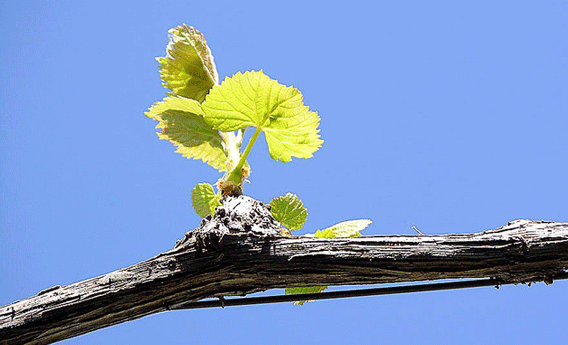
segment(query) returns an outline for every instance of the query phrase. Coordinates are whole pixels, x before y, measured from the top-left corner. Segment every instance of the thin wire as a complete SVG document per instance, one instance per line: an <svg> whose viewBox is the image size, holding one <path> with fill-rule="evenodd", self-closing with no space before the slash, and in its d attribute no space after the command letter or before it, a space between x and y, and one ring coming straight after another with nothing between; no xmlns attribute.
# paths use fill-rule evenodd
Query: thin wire
<svg viewBox="0 0 568 345"><path fill-rule="evenodd" d="M266 296L260 297L232 298L228 299L222 298L215 300L192 302L171 308L172 309L198 309L205 308L237 306L289 302L312 300L319 300L358 297L412 293L418 292L437 291L494 286L497 288L502 285L508 285L513 283L503 283L498 279L489 278L483 279L440 283L434 283L400 286L362 289L303 294ZM568 272L563 272L553 277L553 280L561 280L568 279Z"/></svg>

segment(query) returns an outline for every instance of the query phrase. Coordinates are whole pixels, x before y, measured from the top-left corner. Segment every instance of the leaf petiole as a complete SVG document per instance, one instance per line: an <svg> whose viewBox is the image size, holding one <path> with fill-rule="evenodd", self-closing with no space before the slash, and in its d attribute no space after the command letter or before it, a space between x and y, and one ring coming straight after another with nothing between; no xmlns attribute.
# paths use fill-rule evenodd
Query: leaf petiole
<svg viewBox="0 0 568 345"><path fill-rule="evenodd" d="M238 189L242 189L242 185L243 175L242 170L248 156L252 148L252 147L262 131L262 127L256 127L255 131L247 144L247 145L236 166L229 172L225 181L225 188L221 188L226 192L232 190Z"/></svg>

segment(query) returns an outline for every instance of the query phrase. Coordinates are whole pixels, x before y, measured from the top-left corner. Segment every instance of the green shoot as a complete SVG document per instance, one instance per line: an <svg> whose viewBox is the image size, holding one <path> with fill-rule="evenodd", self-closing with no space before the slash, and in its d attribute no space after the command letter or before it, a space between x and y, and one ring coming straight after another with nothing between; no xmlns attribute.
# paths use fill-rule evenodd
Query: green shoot
<svg viewBox="0 0 568 345"><path fill-rule="evenodd" d="M304 105L301 93L295 88L282 85L266 76L262 71L238 73L220 83L212 54L203 35L197 30L184 24L169 31L170 35L165 57L158 57L163 86L171 91L163 101L155 103L145 114L158 122L159 138L169 141L177 147L176 151L188 158L199 159L226 174L217 184L223 195L241 195L243 182L251 174L247 158L260 133L264 131L271 158L283 162L289 162L292 157L310 158L323 142L319 137L319 116ZM244 130L254 126L256 130L241 154L241 148Z"/></svg>
<svg viewBox="0 0 568 345"><path fill-rule="evenodd" d="M212 53L203 35L197 30L184 24L169 31L170 35L165 57L158 57L163 86L169 90L166 97L149 108L145 116L157 121L158 137L171 142L184 157L201 160L226 175L217 182L218 194L211 184L203 183L196 186L191 192L192 204L197 214L203 218L213 214L224 196L237 196L242 194L243 183L251 171L247 159L254 145L263 132L265 137L271 159L285 163L294 158L309 158L322 146L318 128L320 120L319 115L304 105L302 94L295 88L279 84L261 71L239 72L227 78L220 84ZM288 229L282 233L301 229L306 221L307 211L302 202L295 194L290 193L270 201L271 211L275 219ZM370 220L363 219L343 222L305 237L328 238L361 236L359 232L371 224ZM327 286L287 288L286 294L311 293L323 292ZM242 153L241 149L245 130L255 127L254 131ZM294 303L302 305L304 301Z"/></svg>

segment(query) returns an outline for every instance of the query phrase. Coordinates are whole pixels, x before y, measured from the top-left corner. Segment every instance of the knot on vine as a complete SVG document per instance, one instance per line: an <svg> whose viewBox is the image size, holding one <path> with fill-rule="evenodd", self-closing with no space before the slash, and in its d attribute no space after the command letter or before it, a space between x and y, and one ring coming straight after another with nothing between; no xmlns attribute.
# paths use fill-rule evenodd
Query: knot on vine
<svg viewBox="0 0 568 345"><path fill-rule="evenodd" d="M240 240L243 239L257 239L278 238L282 237L281 228L281 224L275 220L270 210L270 206L260 201L244 195L235 197L231 196L226 196L221 202L221 206L217 207L215 213L202 219L200 227L192 231L186 233L185 238L176 243L176 249L189 242L196 241L203 247L218 247L223 245L223 241L228 238Z"/></svg>

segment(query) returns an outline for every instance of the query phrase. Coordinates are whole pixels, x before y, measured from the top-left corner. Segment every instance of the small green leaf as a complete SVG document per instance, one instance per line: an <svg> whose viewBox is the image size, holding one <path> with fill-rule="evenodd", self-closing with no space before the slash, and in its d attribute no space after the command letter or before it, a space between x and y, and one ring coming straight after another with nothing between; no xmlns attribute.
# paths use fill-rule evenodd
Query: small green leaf
<svg viewBox="0 0 568 345"><path fill-rule="evenodd" d="M313 235L314 238L335 238L336 236L329 230L321 231L323 230L316 230L316 233L314 234Z"/></svg>
<svg viewBox="0 0 568 345"><path fill-rule="evenodd" d="M274 199L270 202L271 208L271 212L275 219L290 230L297 230L301 229L307 218L307 211L302 202L295 194L287 193L286 195Z"/></svg>
<svg viewBox="0 0 568 345"><path fill-rule="evenodd" d="M372 223L372 221L367 219L360 219L358 220L354 220L342 222L334 225L330 227L323 230L317 230L313 237L317 238L326 238L349 237L357 237L361 236L360 232Z"/></svg>
<svg viewBox="0 0 568 345"><path fill-rule="evenodd" d="M327 289L327 286L315 286L311 287L307 287L287 288L285 290L285 294L289 295L290 294L299 294L316 293L320 293ZM303 300L305 301L296 301L295 300L294 305L302 305L307 302L311 302L309 301Z"/></svg>
<svg viewBox="0 0 568 345"><path fill-rule="evenodd" d="M182 97L174 96L163 98L163 101L155 103L145 114L148 117L158 121L156 128L162 130L157 133L160 139L168 140L177 147L176 152L181 153L184 157L196 159L200 159L220 171L225 171L226 167L227 157L223 151L222 140L217 130L213 128L203 120L203 113L199 103L194 100Z"/></svg>
<svg viewBox="0 0 568 345"><path fill-rule="evenodd" d="M203 106L205 120L217 129L227 132L248 127L256 127L264 131L270 154L273 159L288 162L292 157L309 158L323 143L318 133L319 116L304 105L302 95L297 89L279 84L276 80L272 80L261 71L251 71L243 74L239 72L230 78L226 78L221 85L215 85L207 96Z"/></svg>
<svg viewBox="0 0 568 345"><path fill-rule="evenodd" d="M166 56L155 58L160 64L160 72L163 82L163 86L169 89L176 95L182 96L202 102L212 86L219 83L218 76L213 57L204 37L198 30L183 24L183 25L169 30L169 43L167 47Z"/></svg>
<svg viewBox="0 0 568 345"><path fill-rule="evenodd" d="M197 184L192 191L191 195L193 208L199 216L203 218L209 215L214 214L216 207L220 206L220 194L215 194L212 185L205 183Z"/></svg>

